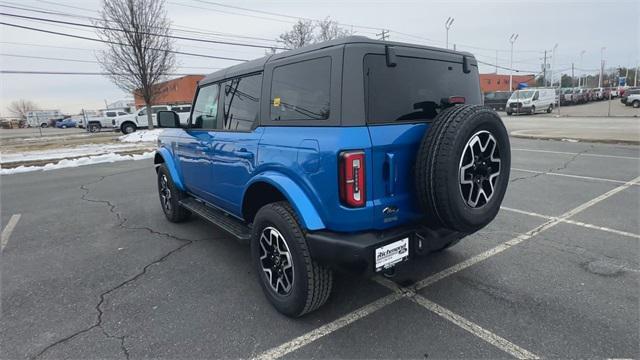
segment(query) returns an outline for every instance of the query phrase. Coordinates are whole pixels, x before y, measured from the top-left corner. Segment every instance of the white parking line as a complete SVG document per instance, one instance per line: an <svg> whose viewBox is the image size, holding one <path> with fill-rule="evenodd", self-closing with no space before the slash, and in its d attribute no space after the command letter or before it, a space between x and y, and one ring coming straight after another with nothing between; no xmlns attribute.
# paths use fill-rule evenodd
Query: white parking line
<svg viewBox="0 0 640 360"><path fill-rule="evenodd" d="M598 230L613 233L619 235L640 239L640 235L633 233L596 225L568 219L560 219L561 222L596 230ZM549 220L553 219L557 219L557 217L550 216L537 213L506 207L502 206L501 209L507 211L513 212Z"/></svg>
<svg viewBox="0 0 640 360"><path fill-rule="evenodd" d="M449 276L467 268L504 251L511 247L531 238L539 233L548 229L560 223L564 220L632 186L640 180L640 176L597 197L584 203L573 209L566 212L558 217L550 219L546 222L531 230L495 247L466 260L462 262L419 281L416 285L417 290L421 289Z"/></svg>
<svg viewBox="0 0 640 360"><path fill-rule="evenodd" d="M321 326L305 334L264 352L253 358L256 359L266 360L279 358L300 348L325 336L377 311L390 304L400 300L403 296L397 293L392 293L341 317L331 322Z"/></svg>
<svg viewBox="0 0 640 360"><path fill-rule="evenodd" d="M384 277L377 276L372 279L378 283L397 293L406 295L406 297L414 302L459 327L482 339L490 344L519 359L539 359L538 356L489 331L461 316L429 300L420 294L416 294L413 290L401 287L394 282Z"/></svg>
<svg viewBox="0 0 640 360"><path fill-rule="evenodd" d="M424 288L436 282L493 256L511 247L531 238L539 233L556 225L562 221L606 199L611 196L632 186L640 180L640 176L630 181L586 202L556 218L550 220L539 226L504 243L422 280L415 284L414 288L416 291ZM338 330L383 308L388 305L397 301L406 296L399 291L393 293L377 300L337 319L289 341L266 351L256 356L255 359L276 359L294 351ZM527 359L527 352L521 352L522 357ZM505 344L495 338L496 343ZM442 310L441 306L433 309ZM469 325L461 321L461 325ZM442 312L442 314L451 315L448 313ZM459 319L451 317L454 321ZM514 348L514 352L518 349Z"/></svg>
<svg viewBox="0 0 640 360"><path fill-rule="evenodd" d="M413 301L445 319L485 341L490 344L511 355L518 359L539 359L538 356L491 332L474 323L459 315L454 313L447 309L433 302L418 294L417 294L409 299L413 300Z"/></svg>
<svg viewBox="0 0 640 360"><path fill-rule="evenodd" d="M576 175L559 173L546 171L541 171L533 170L518 168L513 168L512 166L511 170L530 173L541 174L564 177L580 179L615 183L624 184L627 182L622 180L617 180L605 178L593 177ZM639 183L634 185L640 185Z"/></svg>
<svg viewBox="0 0 640 360"><path fill-rule="evenodd" d="M515 148L511 148L512 151L538 152L541 153L565 154L566 155L576 155L593 157L612 158L624 159L640 161L640 157L631 157L627 156L609 155L601 154L581 153L569 152L557 151L543 150L533 149Z"/></svg>
<svg viewBox="0 0 640 360"><path fill-rule="evenodd" d="M0 251L3 251L8 242L11 235L21 216L21 214L16 214L12 215L2 232L0 242Z"/></svg>

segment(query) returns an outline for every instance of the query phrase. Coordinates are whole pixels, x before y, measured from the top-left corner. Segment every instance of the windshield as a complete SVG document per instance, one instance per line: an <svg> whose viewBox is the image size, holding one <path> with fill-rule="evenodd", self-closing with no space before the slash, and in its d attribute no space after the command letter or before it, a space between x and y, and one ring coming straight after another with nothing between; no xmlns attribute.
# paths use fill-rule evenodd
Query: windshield
<svg viewBox="0 0 640 360"><path fill-rule="evenodd" d="M515 91L511 96L510 99L517 99L530 98L534 96L535 91L527 90L529 91L525 91L517 90L519 91Z"/></svg>

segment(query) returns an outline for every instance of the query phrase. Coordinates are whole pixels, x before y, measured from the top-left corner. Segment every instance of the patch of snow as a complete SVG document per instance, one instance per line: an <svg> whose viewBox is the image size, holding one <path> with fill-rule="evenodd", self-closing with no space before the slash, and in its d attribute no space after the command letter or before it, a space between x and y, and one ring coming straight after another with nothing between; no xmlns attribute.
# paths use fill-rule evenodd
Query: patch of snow
<svg viewBox="0 0 640 360"><path fill-rule="evenodd" d="M3 152L0 158L0 163L4 164L8 163L28 161L61 159L75 157L83 157L95 155L106 154L121 151L129 151L149 148L149 146L140 146L143 144L89 144L87 145L81 145L76 147L60 148L41 150L17 152Z"/></svg>
<svg viewBox="0 0 640 360"><path fill-rule="evenodd" d="M574 139L566 138L562 138L561 141L576 143L580 141L576 139Z"/></svg>
<svg viewBox="0 0 640 360"><path fill-rule="evenodd" d="M103 154L95 156L91 156L74 159L64 159L56 163L49 163L43 166L21 166L9 169L0 169L0 175L6 175L37 171L45 171L96 164L105 163L111 163L119 161L148 159L153 158L155 151L150 151L142 154L126 155L122 155L114 153Z"/></svg>
<svg viewBox="0 0 640 360"><path fill-rule="evenodd" d="M157 142L158 136L162 133L163 129L155 129L153 130L139 130L127 135L120 136L118 139L122 142L132 143L139 142Z"/></svg>

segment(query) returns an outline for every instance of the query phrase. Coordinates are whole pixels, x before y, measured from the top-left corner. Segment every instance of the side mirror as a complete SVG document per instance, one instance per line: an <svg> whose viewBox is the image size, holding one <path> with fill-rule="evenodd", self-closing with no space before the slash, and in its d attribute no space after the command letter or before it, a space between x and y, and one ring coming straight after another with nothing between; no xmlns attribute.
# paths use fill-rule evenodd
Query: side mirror
<svg viewBox="0 0 640 360"><path fill-rule="evenodd" d="M179 116L176 112L172 111L160 111L156 114L157 118L158 128L180 128L180 120Z"/></svg>

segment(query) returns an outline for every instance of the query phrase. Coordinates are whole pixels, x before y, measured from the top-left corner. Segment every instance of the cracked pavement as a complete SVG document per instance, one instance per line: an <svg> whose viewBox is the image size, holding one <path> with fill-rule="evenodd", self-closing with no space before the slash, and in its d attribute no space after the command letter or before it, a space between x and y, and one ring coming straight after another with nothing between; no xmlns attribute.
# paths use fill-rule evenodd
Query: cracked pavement
<svg viewBox="0 0 640 360"><path fill-rule="evenodd" d="M543 357L637 357L640 317L638 308L639 248L637 239L562 223L528 241L424 289L414 289L417 281L463 261L544 223L545 219L504 211L486 228L447 251L404 264L391 281L398 284L398 290L351 275L339 274L329 302L318 311L296 320L280 316L265 299L249 265L249 248L196 217L183 225L166 222L159 205L153 168L149 161L134 161L2 177L2 226L15 212L23 215L2 255L0 359L23 359L248 358L286 342L395 291L404 291L406 298L288 355L293 358L505 358L506 354L415 304L410 298L418 294ZM609 178L625 181L640 175L636 161L620 158L594 158L583 154L603 154L622 157L640 157L639 147L512 139L512 147L577 154L513 151L513 167L538 171ZM510 188L503 205L554 217L617 186L612 183L512 171ZM640 186L634 186L579 214L577 220L639 234Z"/></svg>

